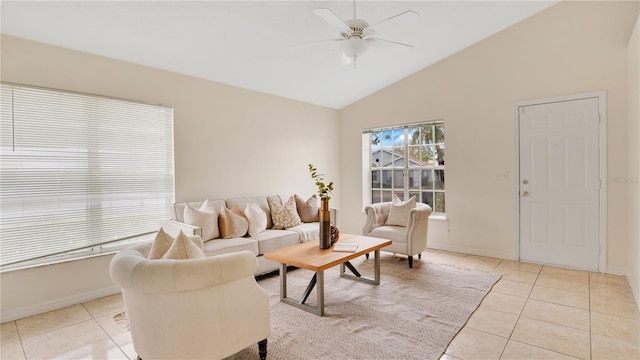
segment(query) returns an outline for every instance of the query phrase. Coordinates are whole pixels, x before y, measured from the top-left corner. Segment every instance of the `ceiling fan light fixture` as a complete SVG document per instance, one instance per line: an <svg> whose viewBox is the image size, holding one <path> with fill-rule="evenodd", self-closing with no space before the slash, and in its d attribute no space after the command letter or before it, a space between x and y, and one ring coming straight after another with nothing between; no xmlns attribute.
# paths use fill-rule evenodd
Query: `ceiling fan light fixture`
<svg viewBox="0 0 640 360"><path fill-rule="evenodd" d="M340 47L345 56L353 59L360 56L364 54L367 49L369 45L367 41L361 38L357 37L352 37L348 39L343 41Z"/></svg>

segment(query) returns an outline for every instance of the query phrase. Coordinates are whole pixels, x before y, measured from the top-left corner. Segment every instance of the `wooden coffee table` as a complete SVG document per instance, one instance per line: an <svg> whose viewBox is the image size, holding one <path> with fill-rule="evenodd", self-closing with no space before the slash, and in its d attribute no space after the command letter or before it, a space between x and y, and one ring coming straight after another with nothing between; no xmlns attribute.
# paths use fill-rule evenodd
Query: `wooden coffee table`
<svg viewBox="0 0 640 360"><path fill-rule="evenodd" d="M280 301L320 316L324 316L324 270L340 264L340 277L376 285L380 284L380 249L391 244L393 241L371 237L346 234L341 234L338 242L355 242L359 244L356 252L334 252L330 249L320 249L317 240L288 247L265 253L264 257L281 263L280 276ZM296 300L287 296L287 265L307 269L315 272L300 300ZM374 278L364 278L348 260L370 253L374 251ZM315 307L305 303L310 293L317 284L317 301ZM353 274L345 273L345 267L349 269Z"/></svg>

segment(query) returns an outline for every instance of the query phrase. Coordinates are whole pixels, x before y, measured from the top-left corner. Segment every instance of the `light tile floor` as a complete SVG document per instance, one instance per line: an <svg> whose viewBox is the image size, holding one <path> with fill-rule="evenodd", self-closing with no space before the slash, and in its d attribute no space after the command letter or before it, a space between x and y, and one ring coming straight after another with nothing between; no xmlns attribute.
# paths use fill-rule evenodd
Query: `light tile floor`
<svg viewBox="0 0 640 360"><path fill-rule="evenodd" d="M462 254L428 249L421 260L477 270L495 272L503 275L449 346L441 360L500 359L640 359L640 314L625 277ZM136 359L126 320L119 314L124 310L122 298L119 294L38 315L1 324L0 359Z"/></svg>

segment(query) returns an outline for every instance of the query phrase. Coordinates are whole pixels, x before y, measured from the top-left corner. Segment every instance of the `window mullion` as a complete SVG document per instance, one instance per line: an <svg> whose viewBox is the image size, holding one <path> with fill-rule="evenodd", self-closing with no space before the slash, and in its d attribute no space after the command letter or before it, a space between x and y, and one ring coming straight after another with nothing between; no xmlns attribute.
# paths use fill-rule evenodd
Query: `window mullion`
<svg viewBox="0 0 640 360"><path fill-rule="evenodd" d="M405 161L404 160L403 175L403 199L408 200L409 198L409 174L408 172L410 160L409 153L409 131L408 127L404 127L404 149L403 153Z"/></svg>

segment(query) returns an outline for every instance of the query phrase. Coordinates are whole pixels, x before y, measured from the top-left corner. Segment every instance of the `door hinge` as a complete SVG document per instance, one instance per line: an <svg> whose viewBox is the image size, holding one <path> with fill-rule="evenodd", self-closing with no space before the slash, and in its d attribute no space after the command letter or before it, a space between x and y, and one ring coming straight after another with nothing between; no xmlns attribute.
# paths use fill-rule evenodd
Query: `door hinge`
<svg viewBox="0 0 640 360"><path fill-rule="evenodd" d="M598 124L602 123L601 122L601 115L602 114L598 113Z"/></svg>

